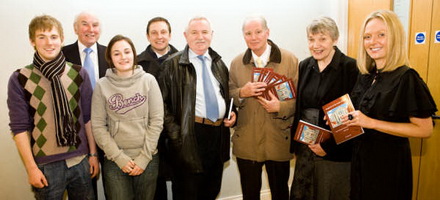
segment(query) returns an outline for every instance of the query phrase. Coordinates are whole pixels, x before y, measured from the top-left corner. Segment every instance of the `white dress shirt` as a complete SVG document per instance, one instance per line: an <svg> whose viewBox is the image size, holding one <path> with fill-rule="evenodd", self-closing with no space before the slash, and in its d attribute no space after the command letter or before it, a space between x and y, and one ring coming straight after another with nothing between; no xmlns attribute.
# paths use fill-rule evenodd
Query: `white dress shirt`
<svg viewBox="0 0 440 200"><path fill-rule="evenodd" d="M197 78L196 91L196 96L195 115L199 117L207 118L206 113L205 101L204 90L202 70L202 61L196 57L199 56L190 49L189 48L189 60L193 65L195 69ZM220 84L214 76L211 70L209 70L209 74L214 88L219 108L219 114L218 118L220 119L224 117L226 111L226 107L224 99L220 92ZM203 56L205 56L205 63L208 68L211 69L212 61L210 56L207 51ZM224 91L227 92L229 91Z"/></svg>
<svg viewBox="0 0 440 200"><path fill-rule="evenodd" d="M97 43L96 43L90 47L92 49L92 53L91 51L90 56L92 60L94 66L94 70L95 74L94 74L96 82L98 79L99 81L99 65L97 47ZM88 48L80 42L78 40L78 45L79 53L82 65L83 66L86 54L84 51L85 48Z"/></svg>
<svg viewBox="0 0 440 200"><path fill-rule="evenodd" d="M260 67L265 67L269 61L270 57L271 49L271 47L268 43L267 46L265 50L261 56L258 58L260 58L262 62L262 66ZM255 63L257 67L258 67L256 63L258 57L252 50L251 53L252 51L252 56Z"/></svg>

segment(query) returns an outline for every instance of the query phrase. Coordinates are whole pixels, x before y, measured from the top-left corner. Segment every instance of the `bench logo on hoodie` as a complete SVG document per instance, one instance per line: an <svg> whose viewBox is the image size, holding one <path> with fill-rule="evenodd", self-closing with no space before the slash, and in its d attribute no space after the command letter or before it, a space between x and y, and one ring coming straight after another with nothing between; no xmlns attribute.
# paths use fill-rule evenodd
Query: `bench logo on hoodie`
<svg viewBox="0 0 440 200"><path fill-rule="evenodd" d="M124 114L140 106L146 102L147 97L139 94L140 93L136 93L134 96L130 97L124 99L123 95L119 93L113 94L115 95L110 96L108 100L109 104L109 109L114 110L115 110L116 113L120 114Z"/></svg>

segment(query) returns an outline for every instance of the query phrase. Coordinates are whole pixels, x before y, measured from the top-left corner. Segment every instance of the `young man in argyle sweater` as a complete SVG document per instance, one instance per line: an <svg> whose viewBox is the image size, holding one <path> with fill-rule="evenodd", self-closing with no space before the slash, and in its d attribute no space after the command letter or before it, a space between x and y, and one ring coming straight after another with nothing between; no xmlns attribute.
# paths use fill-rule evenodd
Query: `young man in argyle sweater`
<svg viewBox="0 0 440 200"><path fill-rule="evenodd" d="M91 132L90 117L92 88L86 70L81 67L65 61L64 55L60 53L63 42L63 30L59 21L49 15L42 15L34 18L29 25L29 39L35 50L33 63L16 71L11 75L8 85L8 97L7 101L10 119L10 126L18 150L21 156L28 175L28 180L31 185L37 199L61 199L67 189L69 200L75 199L82 200L95 198L90 179L99 173L98 162L96 156L88 156L96 153L96 145Z"/></svg>

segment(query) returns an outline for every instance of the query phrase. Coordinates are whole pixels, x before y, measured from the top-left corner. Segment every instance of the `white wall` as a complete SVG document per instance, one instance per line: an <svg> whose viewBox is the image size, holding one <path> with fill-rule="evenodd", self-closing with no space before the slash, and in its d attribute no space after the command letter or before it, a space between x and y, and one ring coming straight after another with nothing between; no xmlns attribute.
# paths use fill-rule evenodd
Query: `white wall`
<svg viewBox="0 0 440 200"><path fill-rule="evenodd" d="M247 16L253 14L261 14L267 18L270 31L270 38L278 45L295 53L300 60L308 56L305 28L312 19L321 15L331 16L338 24L341 32L340 47L342 51L346 51L347 13L347 0L330 0L326 1L318 0L226 0L218 1L184 0L149 1L145 0L74 0L3 0L0 4L0 45L1 64L0 83L0 135L0 198L5 199L32 199L32 193L28 184L26 172L20 159L9 131L6 100L7 84L10 75L14 70L32 62L33 51L28 40L28 25L32 17L43 14L48 14L57 18L63 24L65 35L65 44L73 43L76 39L73 29L73 22L75 15L84 10L93 12L100 17L103 29L100 43L106 45L115 34L122 34L131 38L135 44L139 53L148 45L145 35L145 27L148 20L153 17L160 16L167 18L171 23L173 36L171 43L179 49L183 48L186 43L183 36L183 31L189 19L196 15L204 15L211 20L214 31L212 46L223 58L228 65L232 59L246 48L241 32L242 21ZM224 198L236 196L241 194L237 167L234 158L226 165L220 197ZM262 189L268 189L267 181L265 181Z"/></svg>

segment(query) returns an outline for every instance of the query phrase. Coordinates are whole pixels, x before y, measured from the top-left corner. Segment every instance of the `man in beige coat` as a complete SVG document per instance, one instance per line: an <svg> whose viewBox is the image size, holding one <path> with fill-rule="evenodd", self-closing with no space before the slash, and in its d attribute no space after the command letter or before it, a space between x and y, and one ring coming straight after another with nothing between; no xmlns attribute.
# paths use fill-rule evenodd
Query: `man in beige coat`
<svg viewBox="0 0 440 200"><path fill-rule="evenodd" d="M248 49L236 57L231 64L229 85L230 89L230 96L234 98L234 104L239 108L238 113L238 120L235 132L232 138L233 144L233 153L237 158L237 162L240 174L241 184L244 200L251 199L249 200L259 199L261 186L261 176L263 164L265 165L268 176L269 184L271 191L272 199L283 200L288 200L288 191L289 165L293 155L289 153L289 148L291 140L289 127L293 121L293 117L295 110L295 99L284 101L280 101L271 93L271 100L266 100L260 96L265 91L266 83L262 82L252 82L252 69L256 67L273 69L273 71L292 79L296 86L298 75L298 60L292 53L280 48L269 39L269 31L266 20L262 17L247 17L243 24L243 33Z"/></svg>

